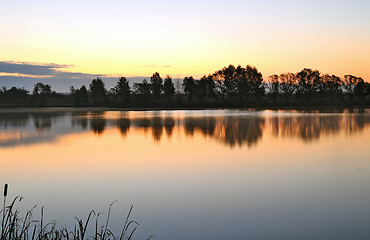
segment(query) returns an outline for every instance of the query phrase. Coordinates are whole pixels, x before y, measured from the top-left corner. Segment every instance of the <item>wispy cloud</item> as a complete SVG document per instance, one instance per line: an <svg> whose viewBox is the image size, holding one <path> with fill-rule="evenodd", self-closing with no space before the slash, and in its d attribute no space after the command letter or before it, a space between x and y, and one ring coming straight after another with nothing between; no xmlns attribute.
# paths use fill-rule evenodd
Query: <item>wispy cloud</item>
<svg viewBox="0 0 370 240"><path fill-rule="evenodd" d="M147 68L169 68L173 66L169 65L158 65L153 64L149 65L145 65L142 67Z"/></svg>
<svg viewBox="0 0 370 240"><path fill-rule="evenodd" d="M50 84L53 88L53 90L61 92L68 92L70 86L74 86L89 85L92 79L99 77L104 78L112 83L107 82L107 87L111 87L114 83L114 80L101 74L93 74L78 72L72 72L67 69L73 66L71 65L48 63L34 63L26 62L4 61L0 61L0 86L13 87L24 87L30 91L36 83L39 82Z"/></svg>
<svg viewBox="0 0 370 240"><path fill-rule="evenodd" d="M34 63L22 62L4 61L0 61L0 74L4 76L30 77L39 78L46 78L44 77L53 78L60 78L69 79L98 77L102 77L104 75L97 74L95 75L86 73L76 72L71 72L64 70L72 66L71 65L67 65L51 63Z"/></svg>
<svg viewBox="0 0 370 240"><path fill-rule="evenodd" d="M12 87L25 87L26 89L31 91L36 83L40 82L51 85L53 90L59 92L69 92L70 85L78 88L83 85L88 86L93 79L98 77L103 78L106 88L109 89L115 86L119 77L126 76L132 85L134 82L141 82L145 77L141 77L129 75L119 74L112 75L94 74L67 71L73 65L69 65L50 63L34 63L26 62L4 61L0 61L0 87L4 86L9 88Z"/></svg>

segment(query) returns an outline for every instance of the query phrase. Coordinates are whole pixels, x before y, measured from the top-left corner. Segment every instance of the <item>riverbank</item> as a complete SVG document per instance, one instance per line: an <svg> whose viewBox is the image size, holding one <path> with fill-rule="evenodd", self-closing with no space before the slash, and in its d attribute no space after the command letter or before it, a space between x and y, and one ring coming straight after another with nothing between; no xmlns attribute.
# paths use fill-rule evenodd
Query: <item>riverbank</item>
<svg viewBox="0 0 370 240"><path fill-rule="evenodd" d="M199 107L185 108L161 107L151 108L145 107L140 108L138 107L134 108L102 107L32 107L28 108L22 107L18 107L0 108L0 113L3 112L88 112L111 111L168 111L195 110L193 111L202 110L254 110L258 111L269 110L332 110L355 109L365 109L370 108L370 105L358 106L360 105L346 106L332 106L303 106L299 107L295 106L289 107L285 106L279 107L266 107L244 108L203 108Z"/></svg>

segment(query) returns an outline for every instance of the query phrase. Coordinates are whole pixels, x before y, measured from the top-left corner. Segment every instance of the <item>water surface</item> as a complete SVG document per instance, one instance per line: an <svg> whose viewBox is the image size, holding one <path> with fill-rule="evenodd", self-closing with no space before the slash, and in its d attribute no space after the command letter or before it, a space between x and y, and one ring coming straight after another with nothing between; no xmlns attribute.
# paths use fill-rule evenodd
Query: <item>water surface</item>
<svg viewBox="0 0 370 240"><path fill-rule="evenodd" d="M74 217L85 218L91 209L106 213L110 203L119 200L113 207L110 227L118 233L130 206L134 204L133 218L141 223L136 233L137 239L144 239L153 233L156 239L314 239L370 239L370 109L311 111L247 111L231 110L175 111L87 111L73 109L45 110L0 110L0 144L1 168L0 183L9 183L11 197L21 195L25 198L20 205L25 209L29 209L34 205L45 206L46 217L57 221L59 226L70 226L75 223Z"/></svg>

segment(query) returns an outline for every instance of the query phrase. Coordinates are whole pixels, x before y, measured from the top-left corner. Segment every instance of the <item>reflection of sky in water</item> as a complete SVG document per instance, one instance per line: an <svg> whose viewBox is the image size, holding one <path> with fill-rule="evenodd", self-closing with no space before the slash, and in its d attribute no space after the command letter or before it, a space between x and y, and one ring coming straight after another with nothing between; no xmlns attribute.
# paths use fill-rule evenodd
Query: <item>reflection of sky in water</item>
<svg viewBox="0 0 370 240"><path fill-rule="evenodd" d="M109 204L115 200L120 200L113 208L111 228L117 231L123 222L130 204L134 204L133 217L141 223L136 236L143 239L154 233L157 239L370 239L370 194L368 186L370 179L369 143L370 137L370 117L368 112L310 113L291 111L263 111L253 112L228 110L224 111L85 112L53 112L12 114L0 113L0 142L1 170L0 183L9 182L11 197L20 194L25 197L21 207L30 208L35 204L45 206L46 218L55 218L62 225L71 224L75 216L85 218L91 209L106 212Z"/></svg>

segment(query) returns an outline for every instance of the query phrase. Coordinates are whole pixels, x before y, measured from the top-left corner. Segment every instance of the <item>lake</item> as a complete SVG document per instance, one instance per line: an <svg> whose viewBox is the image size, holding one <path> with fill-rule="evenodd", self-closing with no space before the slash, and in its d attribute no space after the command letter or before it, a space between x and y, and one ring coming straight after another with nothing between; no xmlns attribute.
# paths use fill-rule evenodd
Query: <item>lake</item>
<svg viewBox="0 0 370 240"><path fill-rule="evenodd" d="M119 234L130 206L135 205L131 216L141 224L135 233L135 239L145 239L153 234L156 240L241 239L276 240L315 239L370 239L370 109L312 110L207 110L185 111L106 111L75 109L0 110L0 185L8 183L10 199L20 194L25 199L17 204L23 212L37 205L33 215L39 217L41 205L49 222L55 219L59 226L73 226L76 221L74 217L86 219L91 209L107 213L109 205L114 201L119 200L112 207L110 228Z"/></svg>

